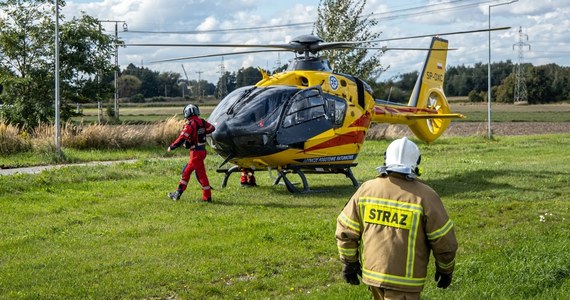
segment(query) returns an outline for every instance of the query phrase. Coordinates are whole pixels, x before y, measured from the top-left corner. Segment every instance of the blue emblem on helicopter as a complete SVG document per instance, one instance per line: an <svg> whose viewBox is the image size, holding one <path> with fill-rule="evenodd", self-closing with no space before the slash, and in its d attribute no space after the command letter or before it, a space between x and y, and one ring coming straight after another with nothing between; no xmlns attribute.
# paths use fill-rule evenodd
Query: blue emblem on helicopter
<svg viewBox="0 0 570 300"><path fill-rule="evenodd" d="M332 89L333 90L337 90L337 89L339 85L339 83L337 79L332 75L330 76L329 77L329 84Z"/></svg>

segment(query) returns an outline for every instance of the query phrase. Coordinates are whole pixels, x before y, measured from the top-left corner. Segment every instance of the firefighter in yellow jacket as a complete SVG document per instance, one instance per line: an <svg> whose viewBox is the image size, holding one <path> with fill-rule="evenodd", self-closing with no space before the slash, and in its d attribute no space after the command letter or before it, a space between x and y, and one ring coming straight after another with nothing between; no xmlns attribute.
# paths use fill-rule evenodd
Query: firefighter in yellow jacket
<svg viewBox="0 0 570 300"><path fill-rule="evenodd" d="M446 288L451 284L455 263L455 255L458 246L453 225L438 195L434 190L418 179L421 156L417 145L406 138L393 141L388 147L385 154L385 165L378 168L379 176L362 184L346 205L337 219L336 237L340 258L344 265L342 272L343 279L350 284L359 284L358 274L371 291L375 299L420 299L420 294L426 281L427 271L431 251L435 259L435 280L439 288Z"/></svg>

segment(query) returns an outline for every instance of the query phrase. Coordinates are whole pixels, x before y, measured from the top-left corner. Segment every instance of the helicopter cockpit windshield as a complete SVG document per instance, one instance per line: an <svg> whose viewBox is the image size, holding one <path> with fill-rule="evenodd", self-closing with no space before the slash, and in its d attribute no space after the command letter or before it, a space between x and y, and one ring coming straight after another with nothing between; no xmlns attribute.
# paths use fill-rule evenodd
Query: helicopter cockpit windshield
<svg viewBox="0 0 570 300"><path fill-rule="evenodd" d="M214 110L210 116L209 121L217 127L212 136L215 143L215 149L226 156L230 154L243 157L274 152L283 147L303 147L301 141L306 140L309 135L313 135L341 125L346 105L331 95L325 95L319 87L303 88L282 85L282 86L259 87L251 86L241 88L229 94Z"/></svg>
<svg viewBox="0 0 570 300"><path fill-rule="evenodd" d="M248 98L240 102L234 109L234 118L245 123L255 124L258 128L271 127L279 120L280 113L280 109L289 98L299 90L297 88L284 86L272 87L260 89L258 91L254 91Z"/></svg>

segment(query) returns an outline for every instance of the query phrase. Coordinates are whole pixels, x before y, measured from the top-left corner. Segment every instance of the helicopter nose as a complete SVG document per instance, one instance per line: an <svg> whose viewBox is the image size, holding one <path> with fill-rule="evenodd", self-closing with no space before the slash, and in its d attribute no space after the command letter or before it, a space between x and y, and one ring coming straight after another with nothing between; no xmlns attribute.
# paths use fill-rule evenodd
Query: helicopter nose
<svg viewBox="0 0 570 300"><path fill-rule="evenodd" d="M235 149L235 145L232 138L231 133L226 123L227 122L222 122L216 125L216 130L212 133L211 137L214 145L214 149L221 155L225 157L232 155L233 156L234 154L232 149Z"/></svg>

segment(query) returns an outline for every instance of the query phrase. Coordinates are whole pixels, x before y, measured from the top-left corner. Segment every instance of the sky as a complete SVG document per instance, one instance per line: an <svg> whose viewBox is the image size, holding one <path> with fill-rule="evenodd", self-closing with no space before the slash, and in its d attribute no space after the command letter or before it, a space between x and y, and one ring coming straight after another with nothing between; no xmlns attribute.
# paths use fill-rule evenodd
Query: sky
<svg viewBox="0 0 570 300"><path fill-rule="evenodd" d="M512 27L507 30L444 36L449 42L449 47L457 49L448 53L447 66L487 64L491 52L491 62L507 61L529 63L536 66L552 63L564 66L570 66L570 0L519 0L512 3L508 0L445 0L431 1L368 0L364 9L364 14L379 21L372 31L380 34L380 39L397 38L500 27ZM106 33L116 34L127 44L150 43L197 43L268 44L287 43L296 36L313 33L312 23L316 20L319 1L299 0L278 1L272 0L168 0L68 0L62 12L67 20L85 13L99 19ZM225 71L236 72L239 68L258 67L272 70L292 59L295 54L287 52L240 55L228 55L221 57L158 63L154 61L189 56L239 51L244 49L166 47L128 47L119 49L119 63L123 69L130 63L161 72L177 72L191 80L206 80L215 84L219 78L222 64ZM390 68L379 76L378 81L385 81L402 74L420 70L427 53L423 51L394 51L386 51L380 59L382 66ZM430 38L414 38L381 43L377 46L398 47L429 47ZM260 27L265 29L251 30Z"/></svg>

